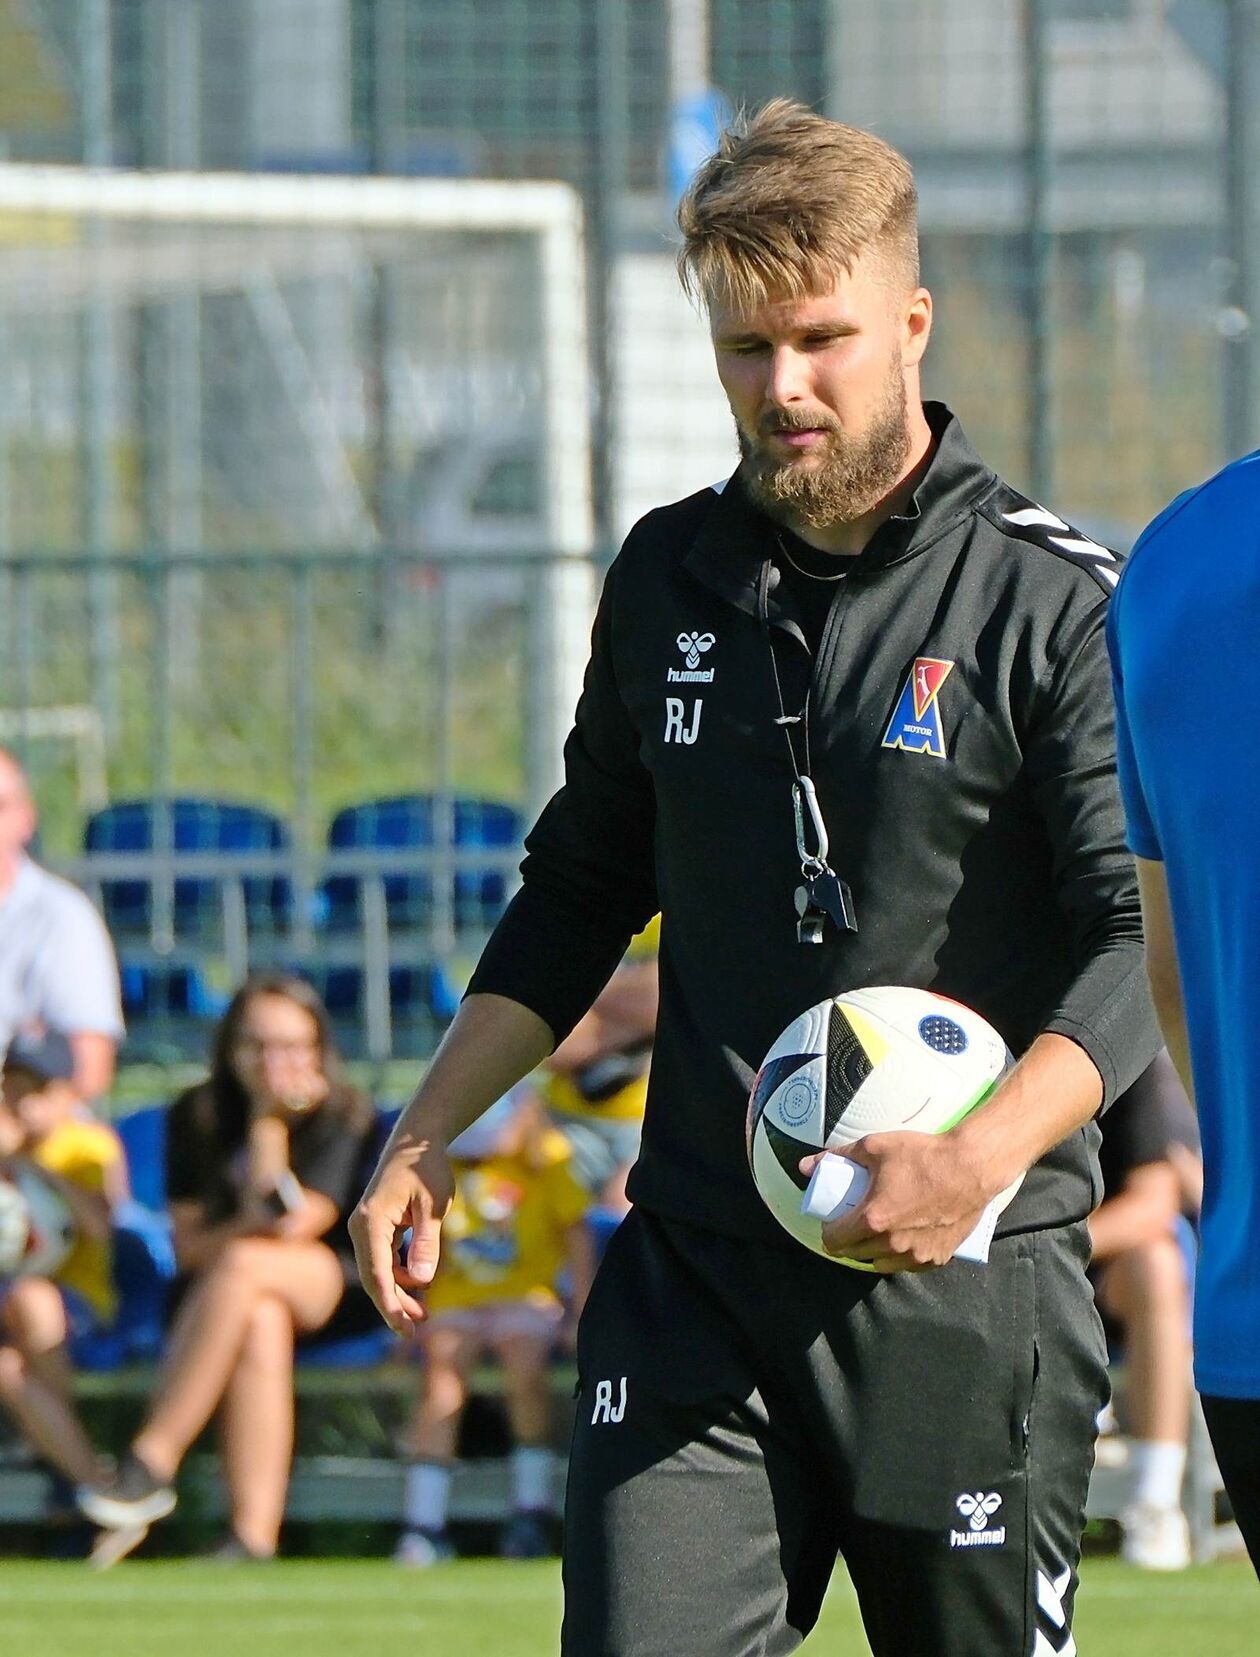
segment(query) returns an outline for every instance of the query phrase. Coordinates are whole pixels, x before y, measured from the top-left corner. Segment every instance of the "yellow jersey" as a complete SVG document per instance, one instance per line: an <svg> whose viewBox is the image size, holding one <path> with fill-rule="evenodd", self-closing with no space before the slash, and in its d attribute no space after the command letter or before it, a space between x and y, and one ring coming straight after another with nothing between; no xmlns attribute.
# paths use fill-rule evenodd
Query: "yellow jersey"
<svg viewBox="0 0 1260 1657"><path fill-rule="evenodd" d="M559 1304L556 1281L565 1259L567 1233L587 1212L591 1199L570 1170L571 1153L559 1132L546 1134L542 1167L516 1156L493 1157L474 1163L456 1164L456 1196L442 1229L442 1247L437 1274L425 1298L433 1313L499 1303Z"/></svg>
<svg viewBox="0 0 1260 1657"><path fill-rule="evenodd" d="M543 1070L536 1078L538 1091L548 1111L562 1122L566 1118L597 1122L641 1122L644 1116L648 1087L647 1069L608 1097L594 1103L587 1099L569 1076Z"/></svg>
<svg viewBox="0 0 1260 1657"><path fill-rule="evenodd" d="M116 1132L101 1122L71 1121L56 1129L30 1151L30 1160L37 1166L89 1192L100 1195L106 1191L109 1173L124 1163L126 1153ZM103 1322L111 1321L117 1308L108 1241L79 1235L55 1276L56 1281L82 1298Z"/></svg>

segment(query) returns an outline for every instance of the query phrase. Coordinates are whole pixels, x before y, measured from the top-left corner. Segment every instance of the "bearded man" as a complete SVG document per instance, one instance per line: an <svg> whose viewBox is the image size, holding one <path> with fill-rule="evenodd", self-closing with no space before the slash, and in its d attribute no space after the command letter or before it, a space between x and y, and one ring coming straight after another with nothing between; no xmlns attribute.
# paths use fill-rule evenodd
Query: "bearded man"
<svg viewBox="0 0 1260 1657"><path fill-rule="evenodd" d="M1117 566L1114 556L1002 482L974 451L948 408L920 400L933 301L918 279L915 185L906 159L872 136L779 101L725 138L681 206L683 280L705 306L744 461L730 482L645 517L608 573L561 789L528 837L522 888L487 946L469 993L352 1222L364 1282L395 1329L422 1320L452 1186L444 1145L572 1029L650 914L662 911L659 1020L640 1157L627 1186L633 1209L611 1241L578 1332L579 1391L566 1511L564 1652L570 1657L773 1657L795 1649L813 1625L838 1552L849 1566L874 1657L1041 1657L1072 1652L1071 1616L1095 1419L1106 1390L1104 1346L1086 1278L1086 1217L1099 1197L1096 1113L1135 1079L1159 1046L1144 980L1135 870L1123 844L1103 620ZM886 983L935 989L979 1009L1021 1057L990 1100L945 1135L871 1134L847 1152L872 1175L864 1203L824 1233L830 1249L876 1269L848 1271L789 1242L757 1197L743 1149L748 1087L772 1040L805 1008L845 989ZM987 1202L1024 1174L985 1266L953 1259Z"/></svg>

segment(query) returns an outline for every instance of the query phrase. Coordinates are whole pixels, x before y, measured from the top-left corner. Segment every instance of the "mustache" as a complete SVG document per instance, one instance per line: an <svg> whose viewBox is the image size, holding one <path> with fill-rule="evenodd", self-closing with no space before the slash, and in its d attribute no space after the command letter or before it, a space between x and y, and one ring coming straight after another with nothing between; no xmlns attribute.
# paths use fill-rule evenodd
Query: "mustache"
<svg viewBox="0 0 1260 1657"><path fill-rule="evenodd" d="M765 415L758 421L757 430L760 437L785 432L816 430L831 432L841 432L840 423L832 417L821 412L812 416L804 412L784 410Z"/></svg>

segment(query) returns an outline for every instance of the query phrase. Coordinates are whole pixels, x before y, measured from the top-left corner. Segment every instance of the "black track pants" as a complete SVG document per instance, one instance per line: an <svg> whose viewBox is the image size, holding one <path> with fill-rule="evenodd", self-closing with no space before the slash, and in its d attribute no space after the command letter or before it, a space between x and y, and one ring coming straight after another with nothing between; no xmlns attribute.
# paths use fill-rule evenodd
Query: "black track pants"
<svg viewBox="0 0 1260 1657"><path fill-rule="evenodd" d="M849 1566L874 1657L1067 1657L1072 1654L1071 1615L1096 1415L1106 1396L1104 1345L1083 1268L1089 1250L1083 1224L998 1241L987 1268L956 1261L940 1271L884 1277L855 1272L794 1247L745 1243L634 1211L611 1241L579 1331L579 1396L566 1512L564 1657L772 1657L795 1650L814 1623L838 1552Z"/></svg>
<svg viewBox="0 0 1260 1657"><path fill-rule="evenodd" d="M1260 1400L1243 1400L1203 1395L1202 1406L1223 1482L1253 1565L1260 1575Z"/></svg>

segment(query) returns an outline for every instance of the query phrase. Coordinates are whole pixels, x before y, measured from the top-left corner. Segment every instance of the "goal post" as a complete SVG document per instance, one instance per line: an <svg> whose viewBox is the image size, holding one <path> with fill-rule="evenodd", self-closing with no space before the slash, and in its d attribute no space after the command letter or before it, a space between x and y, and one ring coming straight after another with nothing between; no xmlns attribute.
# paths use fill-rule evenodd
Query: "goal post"
<svg viewBox="0 0 1260 1657"><path fill-rule="evenodd" d="M127 430L138 394L122 383L117 366L131 350L109 340L109 327L194 299L202 309L191 393L168 379L169 403L155 420L162 438L206 409L206 371L266 374L277 403L275 464L258 457L260 417L234 383L221 389L217 454L203 429L187 437L171 551L309 549L325 531L329 543L365 551L390 544L367 498L361 450L373 371L344 348L343 309L382 265L393 274L395 315L407 342L389 364L396 414L393 441L436 455L415 494L424 497L429 475L445 504L407 520L410 549L528 561L530 626L526 660L525 781L528 807L537 809L558 783L561 748L580 688L593 605L590 410L582 209L578 194L564 183L160 171L0 163L0 326L7 346L20 345L19 377L32 407L98 451L75 485L77 511L57 517L51 505L66 479L50 461L43 495L39 465L25 456L24 515L0 515L0 553L63 550L108 554L155 549L152 526L137 528L143 505L112 500L86 511L79 495L132 470ZM523 471L522 500L479 516L473 508L490 485L466 460L478 445L502 447L504 476ZM56 408L54 360L67 361L72 350L96 352L96 366ZM249 342L238 318L234 342L206 348L204 310L248 313ZM1 400L8 438L22 425L11 391ZM279 459L284 442L302 451L289 482ZM230 430L234 395L256 423ZM212 483L230 498L230 511L215 508ZM445 430L456 459L448 464L439 442Z"/></svg>

